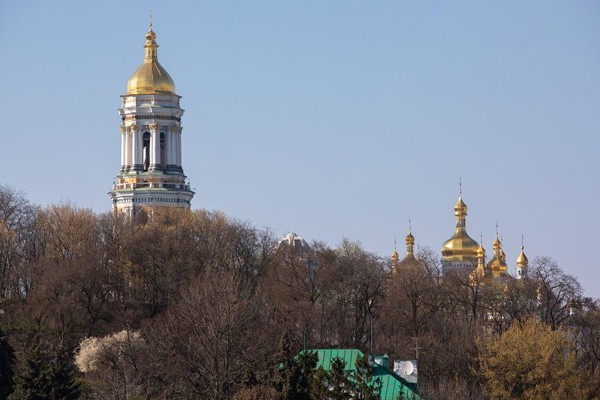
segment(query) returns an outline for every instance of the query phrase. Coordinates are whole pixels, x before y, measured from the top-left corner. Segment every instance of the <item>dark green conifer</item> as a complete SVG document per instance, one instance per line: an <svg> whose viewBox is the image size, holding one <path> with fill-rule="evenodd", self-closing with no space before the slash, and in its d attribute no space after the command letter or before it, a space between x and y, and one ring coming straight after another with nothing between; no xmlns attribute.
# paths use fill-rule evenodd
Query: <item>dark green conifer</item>
<svg viewBox="0 0 600 400"><path fill-rule="evenodd" d="M60 346L57 350L51 362L49 371L51 384L50 389L50 399L73 400L78 399L80 394L80 384L77 375L77 370L73 360L73 352L69 350L66 346Z"/></svg>
<svg viewBox="0 0 600 400"><path fill-rule="evenodd" d="M76 368L73 362L72 352L67 350L64 346L60 346L52 357L42 348L38 334L32 338L30 347L26 350L24 364L15 381L15 391L9 396L9 400L75 400L79 398L80 392L80 385L76 376Z"/></svg>
<svg viewBox="0 0 600 400"><path fill-rule="evenodd" d="M312 378L310 392L312 400L328 400L330 392L328 385L328 380L329 374L321 367L316 369L313 375L313 380Z"/></svg>
<svg viewBox="0 0 600 400"><path fill-rule="evenodd" d="M327 381L330 391L330 400L346 400L352 398L352 393L353 383L350 381L348 372L345 370L346 364L341 358L335 357L331 363L331 369L328 374Z"/></svg>
<svg viewBox="0 0 600 400"><path fill-rule="evenodd" d="M275 388L280 391L284 400L310 400L311 385L312 377L318 361L317 354L310 351L304 351L299 354L294 350L291 338L288 334L284 334L281 340L277 358L278 364L278 378L275 384Z"/></svg>
<svg viewBox="0 0 600 400"><path fill-rule="evenodd" d="M379 400L381 397L381 380L378 378L373 380L373 369L369 361L369 356L365 354L365 355L357 357L355 364L354 383L354 390L355 394L354 398L358 400Z"/></svg>
<svg viewBox="0 0 600 400"><path fill-rule="evenodd" d="M0 328L0 400L5 400L12 391L13 389L14 367L15 361L14 350L6 338L4 331Z"/></svg>
<svg viewBox="0 0 600 400"><path fill-rule="evenodd" d="M41 350L39 336L35 335L32 339L30 345L24 353L25 359L20 371L15 380L15 391L9 397L10 400L43 400L50 399L48 395L50 388L49 359Z"/></svg>

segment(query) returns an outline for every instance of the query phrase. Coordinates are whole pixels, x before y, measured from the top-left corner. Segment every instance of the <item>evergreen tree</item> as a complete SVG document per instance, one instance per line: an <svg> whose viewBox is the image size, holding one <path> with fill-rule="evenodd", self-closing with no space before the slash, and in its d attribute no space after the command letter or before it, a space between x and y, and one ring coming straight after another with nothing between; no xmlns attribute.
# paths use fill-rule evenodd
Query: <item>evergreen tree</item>
<svg viewBox="0 0 600 400"><path fill-rule="evenodd" d="M345 370L346 364L341 358L335 357L331 363L331 368L327 378L327 385L329 388L329 399L334 400L346 400L351 398L352 383L349 378L349 374Z"/></svg>
<svg viewBox="0 0 600 400"><path fill-rule="evenodd" d="M80 384L77 378L77 371L73 361L73 353L64 346L60 346L51 362L49 373L51 385L49 394L51 399L72 400L78 399L80 394Z"/></svg>
<svg viewBox="0 0 600 400"><path fill-rule="evenodd" d="M39 336L37 335L33 338L31 346L26 350L24 365L16 379L15 391L9 396L9 400L75 400L79 398L80 392L80 386L76 378L76 370L72 358L72 353L61 346L53 356L49 356L46 352L42 351Z"/></svg>
<svg viewBox="0 0 600 400"><path fill-rule="evenodd" d="M12 391L13 389L14 365L15 361L14 350L8 342L2 329L0 329L0 400L5 400Z"/></svg>
<svg viewBox="0 0 600 400"><path fill-rule="evenodd" d="M15 391L9 397L10 400L40 400L51 399L48 396L50 389L49 359L41 350L39 336L37 335L33 337L30 347L25 351L25 360L20 372L16 378L15 383Z"/></svg>
<svg viewBox="0 0 600 400"><path fill-rule="evenodd" d="M297 358L298 374L298 381L296 393L298 395L294 398L301 400L311 400L311 383L314 378L314 374L318 361L318 357L317 353L309 350L305 350L299 354Z"/></svg>
<svg viewBox="0 0 600 400"><path fill-rule="evenodd" d="M355 395L354 398L358 400L379 400L381 397L381 380L378 378L373 380L373 369L369 362L368 355L358 356L355 363L354 384L354 391Z"/></svg>
<svg viewBox="0 0 600 400"><path fill-rule="evenodd" d="M277 357L277 377L274 385L277 390L282 393L283 400L293 399L293 397L297 383L296 364L294 360L294 354L291 337L286 332L282 337L279 346Z"/></svg>
<svg viewBox="0 0 600 400"><path fill-rule="evenodd" d="M330 392L328 386L329 374L320 366L315 372L312 379L310 389L310 393L312 400L325 400L329 399Z"/></svg>
<svg viewBox="0 0 600 400"><path fill-rule="evenodd" d="M278 378L275 385L276 389L280 391L284 400L311 400L311 383L318 359L317 353L310 351L304 351L297 355L293 348L291 337L287 334L283 334L278 355Z"/></svg>

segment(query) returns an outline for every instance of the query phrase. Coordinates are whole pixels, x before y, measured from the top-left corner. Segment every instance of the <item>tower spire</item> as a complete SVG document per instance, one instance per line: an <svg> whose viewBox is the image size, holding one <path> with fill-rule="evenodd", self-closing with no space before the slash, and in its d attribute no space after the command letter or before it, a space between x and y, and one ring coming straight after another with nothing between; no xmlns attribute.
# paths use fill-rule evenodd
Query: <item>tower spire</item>
<svg viewBox="0 0 600 400"><path fill-rule="evenodd" d="M476 273L478 278L480 279L484 277L485 273L485 256L486 258L485 250L483 246L483 236L481 232L480 234L480 242L479 246L477 250L477 266Z"/></svg>
<svg viewBox="0 0 600 400"><path fill-rule="evenodd" d="M156 35L152 29L152 17L150 16L149 30L146 34L146 44L144 45L145 51L145 63L157 62L157 48L159 47L156 41Z"/></svg>
<svg viewBox="0 0 600 400"><path fill-rule="evenodd" d="M522 279L527 277L528 265L528 259L525 254L524 251L524 236L522 233L521 250L516 260L517 268L516 266L517 272L517 279Z"/></svg>
<svg viewBox="0 0 600 400"><path fill-rule="evenodd" d="M411 221L409 217L409 232L405 239L406 248L407 248L406 252L406 256L408 257L412 257L414 253L414 246L415 240L413 235L412 234Z"/></svg>
<svg viewBox="0 0 600 400"><path fill-rule="evenodd" d="M397 251L397 246L396 237L394 237L394 249L391 255L391 264L392 268L395 268L397 266L399 259L399 255Z"/></svg>
<svg viewBox="0 0 600 400"><path fill-rule="evenodd" d="M521 247L522 251L524 248L524 236L522 233Z"/></svg>

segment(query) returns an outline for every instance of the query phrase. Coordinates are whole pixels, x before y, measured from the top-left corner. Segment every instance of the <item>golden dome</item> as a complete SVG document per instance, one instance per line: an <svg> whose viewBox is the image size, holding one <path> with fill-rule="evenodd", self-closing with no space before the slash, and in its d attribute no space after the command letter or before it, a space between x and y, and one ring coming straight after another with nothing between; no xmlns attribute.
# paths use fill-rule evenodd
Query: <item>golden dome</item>
<svg viewBox="0 0 600 400"><path fill-rule="evenodd" d="M525 256L524 251L524 246L521 246L521 251L517 258L516 262L518 266L522 266L524 267L528 266L528 258Z"/></svg>
<svg viewBox="0 0 600 400"><path fill-rule="evenodd" d="M488 268L492 273L494 278L506 276L508 268L505 258L505 254L502 248L501 241L496 233L496 238L493 243L494 255L488 264Z"/></svg>
<svg viewBox="0 0 600 400"><path fill-rule="evenodd" d="M482 244L480 244L477 250L477 258L485 258L485 250Z"/></svg>
<svg viewBox="0 0 600 400"><path fill-rule="evenodd" d="M156 42L156 35L150 27L149 31L146 33L145 56L144 62L133 74L129 79L127 83L127 95L144 94L175 94L175 86L174 82L168 73L160 64L157 57L157 50L158 46Z"/></svg>
<svg viewBox="0 0 600 400"><path fill-rule="evenodd" d="M459 198L454 208L455 212L461 211L464 210L466 214L467 206L462 199L462 196L459 196Z"/></svg>
<svg viewBox="0 0 600 400"><path fill-rule="evenodd" d="M467 206L462 199L462 193L454 207L456 222L456 227L454 235L443 244L442 249L443 258L447 261L455 261L474 260L476 257L479 244L467 234L466 229Z"/></svg>
<svg viewBox="0 0 600 400"><path fill-rule="evenodd" d="M393 262L397 262L399 259L399 255L397 251L395 250L394 250L391 255L391 259Z"/></svg>
<svg viewBox="0 0 600 400"><path fill-rule="evenodd" d="M406 236L405 241L406 245L414 245L415 241L414 237L410 231L409 230L409 234Z"/></svg>
<svg viewBox="0 0 600 400"><path fill-rule="evenodd" d="M476 258L479 244L467 234L466 230L457 228L455 234L442 245L442 256L458 260L462 260L466 258Z"/></svg>
<svg viewBox="0 0 600 400"><path fill-rule="evenodd" d="M493 243L493 247L494 251L501 249L501 243L497 234L496 237Z"/></svg>

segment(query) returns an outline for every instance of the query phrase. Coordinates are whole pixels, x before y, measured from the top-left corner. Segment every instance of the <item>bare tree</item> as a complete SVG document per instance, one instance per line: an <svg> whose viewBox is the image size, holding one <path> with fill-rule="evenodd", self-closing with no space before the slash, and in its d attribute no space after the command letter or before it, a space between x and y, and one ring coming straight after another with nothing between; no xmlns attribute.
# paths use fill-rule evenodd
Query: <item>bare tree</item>
<svg viewBox="0 0 600 400"><path fill-rule="evenodd" d="M580 283L572 276L565 273L558 265L555 261L547 257L536 257L531 264L529 270L529 276L537 283L537 297L539 312L544 321L548 323L553 329L557 329L559 325L569 317L569 306L570 302L579 300L582 296L582 289Z"/></svg>
<svg viewBox="0 0 600 400"><path fill-rule="evenodd" d="M27 270L27 264L35 255L32 248L34 238L33 231L36 223L37 207L30 204L23 194L0 184L0 298L13 299L24 298L28 291L30 282Z"/></svg>
<svg viewBox="0 0 600 400"><path fill-rule="evenodd" d="M181 295L181 299L170 307L149 330L154 359L153 363L161 377L165 390L165 396L178 390L189 393L191 399L200 396L210 399L225 399L230 397L237 389L246 365L252 364L253 359L260 350L255 347L261 341L255 340L260 330L259 310L256 303L244 284L230 271L216 271L207 269L200 278L194 279Z"/></svg>

